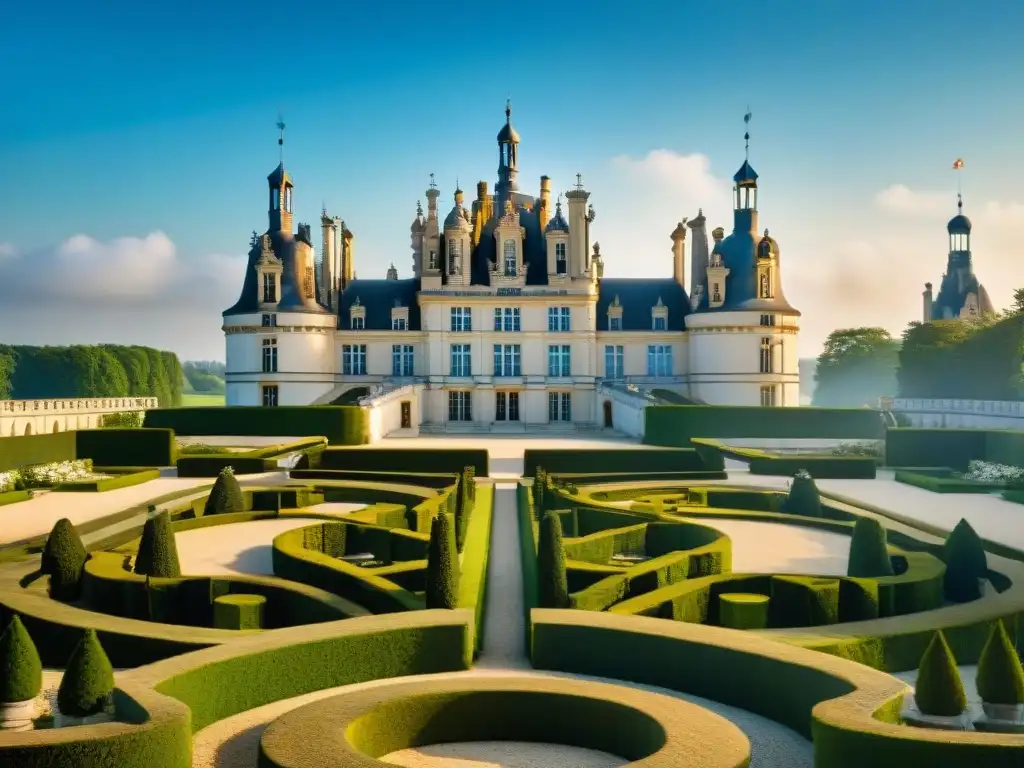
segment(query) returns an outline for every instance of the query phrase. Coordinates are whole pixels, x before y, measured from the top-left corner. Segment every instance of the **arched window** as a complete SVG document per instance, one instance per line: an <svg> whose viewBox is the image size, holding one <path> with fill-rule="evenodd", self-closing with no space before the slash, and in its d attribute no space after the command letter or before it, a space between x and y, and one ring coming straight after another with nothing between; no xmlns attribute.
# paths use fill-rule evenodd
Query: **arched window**
<svg viewBox="0 0 1024 768"><path fill-rule="evenodd" d="M510 239L504 241L504 271L506 276L516 276L517 272L517 263L516 244L514 240Z"/></svg>
<svg viewBox="0 0 1024 768"><path fill-rule="evenodd" d="M759 298L764 299L768 299L772 298L772 278L770 268L763 268L759 270Z"/></svg>
<svg viewBox="0 0 1024 768"><path fill-rule="evenodd" d="M457 239L449 239L448 248L448 274L453 275L459 274L460 260L460 245Z"/></svg>

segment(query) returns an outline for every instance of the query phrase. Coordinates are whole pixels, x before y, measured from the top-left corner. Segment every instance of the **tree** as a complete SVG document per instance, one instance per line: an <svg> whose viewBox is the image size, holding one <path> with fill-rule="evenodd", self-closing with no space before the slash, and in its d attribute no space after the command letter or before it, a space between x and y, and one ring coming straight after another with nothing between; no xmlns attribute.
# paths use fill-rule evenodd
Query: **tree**
<svg viewBox="0 0 1024 768"><path fill-rule="evenodd" d="M992 625L988 639L979 658L976 682L978 692L983 702L992 704L1013 705L1024 703L1024 669L1002 621L997 619Z"/></svg>
<svg viewBox="0 0 1024 768"><path fill-rule="evenodd" d="M88 556L86 549L72 523L65 517L55 523L41 553L40 572L49 575L50 597L56 600L70 602L80 597L82 573Z"/></svg>
<svg viewBox="0 0 1024 768"><path fill-rule="evenodd" d="M983 542L973 528L965 519L961 519L947 538L943 548L942 557L946 565L944 580L944 590L946 598L955 602L967 602L981 597L980 579L986 578L988 572L986 555Z"/></svg>
<svg viewBox="0 0 1024 768"><path fill-rule="evenodd" d="M459 568L454 528L450 517L447 513L440 512L432 519L427 559L427 566L425 580L426 608L436 608L453 609L457 607Z"/></svg>
<svg viewBox="0 0 1024 768"><path fill-rule="evenodd" d="M813 478L807 470L800 470L794 477L790 487L789 493L782 507L782 511L789 514L800 515L812 517L820 517L822 510L819 491Z"/></svg>
<svg viewBox="0 0 1024 768"><path fill-rule="evenodd" d="M14 358L4 349L0 347L0 399L10 399L12 388L12 384L11 380L14 369Z"/></svg>
<svg viewBox="0 0 1024 768"><path fill-rule="evenodd" d="M900 344L883 328L852 328L836 330L828 336L823 351L818 357L815 377L817 385L813 397L813 405L826 407L857 406L876 403L879 397L893 397L897 391L897 370Z"/></svg>
<svg viewBox="0 0 1024 768"><path fill-rule="evenodd" d="M936 631L921 660L915 687L915 701L919 710L925 715L954 717L962 714L967 707L967 699L954 657L941 631Z"/></svg>
<svg viewBox="0 0 1024 768"><path fill-rule="evenodd" d="M555 512L548 512L543 517L540 523L537 558L538 584L538 606L544 608L569 608L570 604L567 581L566 561L563 543L563 534L560 516Z"/></svg>
<svg viewBox="0 0 1024 768"><path fill-rule="evenodd" d="M893 569L886 545L886 532L880 522L874 518L860 517L855 523L851 539L848 566L848 577L873 578L893 575Z"/></svg>
<svg viewBox="0 0 1024 768"><path fill-rule="evenodd" d="M176 544L168 512L164 510L147 519L143 529L134 568L136 574L158 577L180 577L181 573Z"/></svg>
<svg viewBox="0 0 1024 768"><path fill-rule="evenodd" d="M1014 291L1011 306L1003 313L1008 316L1018 315L1024 313L1024 288L1019 288Z"/></svg>
<svg viewBox="0 0 1024 768"><path fill-rule="evenodd" d="M73 717L85 717L102 712L108 703L114 687L114 682L112 666L97 637L95 630L86 629L82 638L74 650L63 675L58 692L58 709L62 714Z"/></svg>
<svg viewBox="0 0 1024 768"><path fill-rule="evenodd" d="M34 699L40 692L42 684L42 666L39 654L30 636L18 616L14 614L0 638L0 703L17 703Z"/></svg>
<svg viewBox="0 0 1024 768"><path fill-rule="evenodd" d="M244 497L236 477L231 467L224 467L220 472L206 501L204 509L204 515L244 512Z"/></svg>

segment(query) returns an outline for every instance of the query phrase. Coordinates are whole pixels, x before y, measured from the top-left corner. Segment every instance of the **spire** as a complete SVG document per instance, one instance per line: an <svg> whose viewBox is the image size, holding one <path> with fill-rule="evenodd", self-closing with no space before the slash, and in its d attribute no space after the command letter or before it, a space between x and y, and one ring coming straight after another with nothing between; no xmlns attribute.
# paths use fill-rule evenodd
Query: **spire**
<svg viewBox="0 0 1024 768"><path fill-rule="evenodd" d="M279 116L277 124L276 124L279 130L279 137L278 141L279 149L279 162L283 164L283 154L284 134L286 126L283 120L283 116L279 111Z"/></svg>
<svg viewBox="0 0 1024 768"><path fill-rule="evenodd" d="M749 162L749 143L750 137L749 128L749 124L752 118L752 113L748 105L747 111L744 117L744 122L747 129L744 134L745 144L745 160Z"/></svg>

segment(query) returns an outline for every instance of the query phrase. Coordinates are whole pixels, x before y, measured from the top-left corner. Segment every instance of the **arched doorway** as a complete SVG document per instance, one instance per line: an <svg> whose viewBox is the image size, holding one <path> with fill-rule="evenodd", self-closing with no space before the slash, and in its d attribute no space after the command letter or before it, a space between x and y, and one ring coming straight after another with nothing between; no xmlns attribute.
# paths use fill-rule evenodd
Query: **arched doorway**
<svg viewBox="0 0 1024 768"><path fill-rule="evenodd" d="M609 429L613 428L613 410L611 400L606 400L603 404L604 428Z"/></svg>
<svg viewBox="0 0 1024 768"><path fill-rule="evenodd" d="M33 432L31 423L27 423L24 432L25 437L26 436L30 436Z"/></svg>
<svg viewBox="0 0 1024 768"><path fill-rule="evenodd" d="M54 421L52 429L52 433L56 433L60 431L60 426L58 421Z"/></svg>

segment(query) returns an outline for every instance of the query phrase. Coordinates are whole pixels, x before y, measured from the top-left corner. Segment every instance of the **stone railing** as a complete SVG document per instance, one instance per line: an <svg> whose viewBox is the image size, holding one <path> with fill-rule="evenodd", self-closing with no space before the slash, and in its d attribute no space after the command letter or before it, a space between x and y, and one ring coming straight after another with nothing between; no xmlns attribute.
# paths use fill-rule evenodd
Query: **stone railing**
<svg viewBox="0 0 1024 768"><path fill-rule="evenodd" d="M920 427L975 428L998 429L1024 429L1024 401L1001 401L979 400L894 398L881 400L880 406L884 410L889 410L907 417L913 426Z"/></svg>
<svg viewBox="0 0 1024 768"><path fill-rule="evenodd" d="M391 433L403 428L418 429L421 421L421 406L420 399L423 388L422 384L413 383L389 389L383 385L372 387L370 393L359 399L358 406L368 412L369 441L374 443ZM408 424L403 426L402 403L408 403Z"/></svg>
<svg viewBox="0 0 1024 768"><path fill-rule="evenodd" d="M146 410L158 408L158 400L154 397L123 397L119 398L63 398L28 400L0 400L0 416L27 416L47 414L62 415L86 413L104 413Z"/></svg>
<svg viewBox="0 0 1024 768"><path fill-rule="evenodd" d="M635 385L618 383L599 382L597 386L598 413L596 422L602 426L608 426L608 421L605 403L610 403L611 411L611 428L632 437L643 437L645 424L644 411L647 406L658 402L656 398L639 390Z"/></svg>

